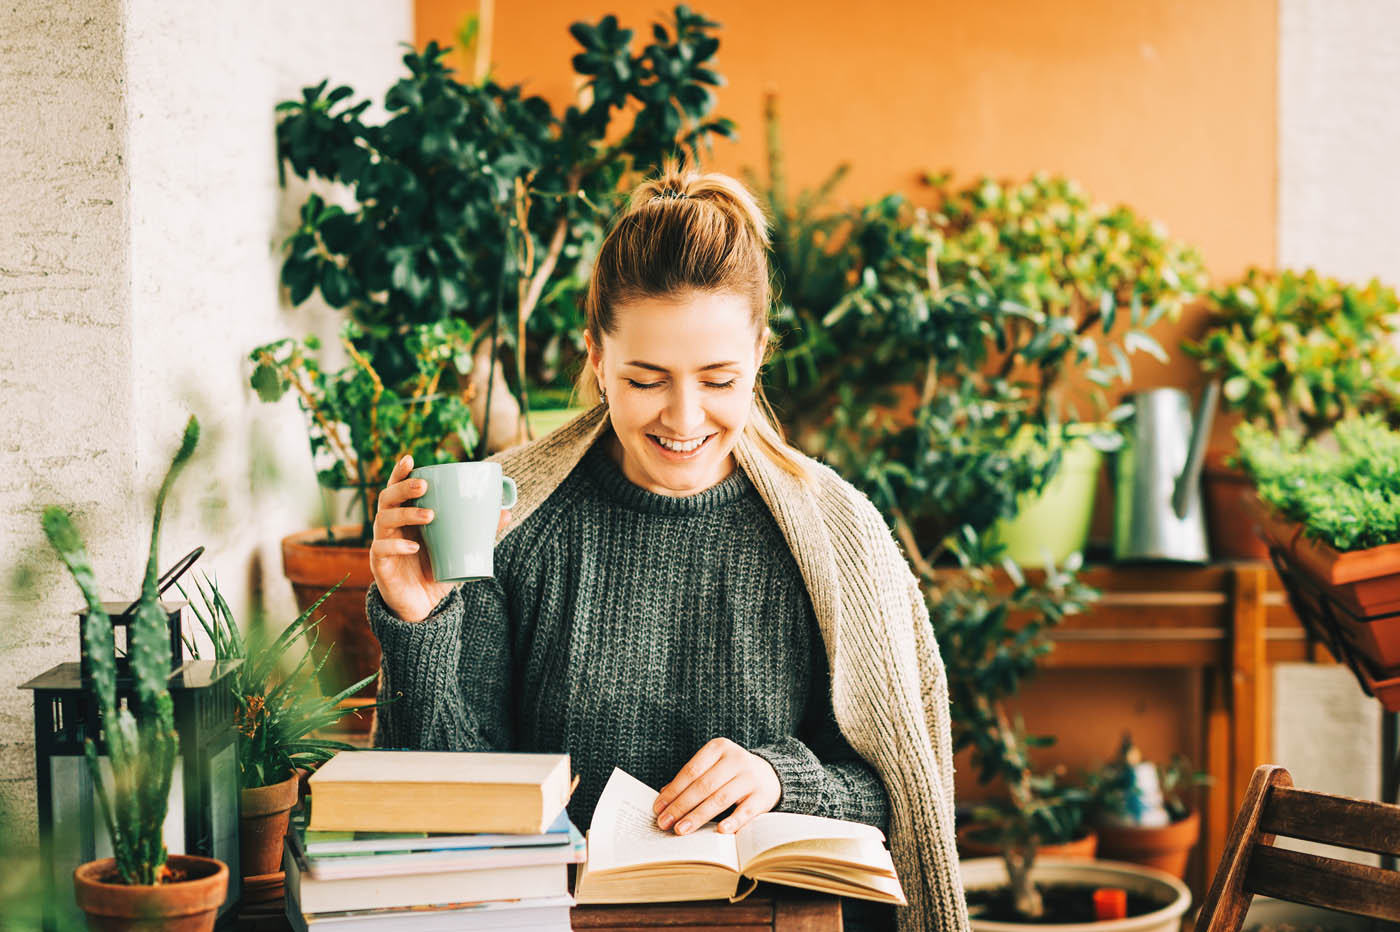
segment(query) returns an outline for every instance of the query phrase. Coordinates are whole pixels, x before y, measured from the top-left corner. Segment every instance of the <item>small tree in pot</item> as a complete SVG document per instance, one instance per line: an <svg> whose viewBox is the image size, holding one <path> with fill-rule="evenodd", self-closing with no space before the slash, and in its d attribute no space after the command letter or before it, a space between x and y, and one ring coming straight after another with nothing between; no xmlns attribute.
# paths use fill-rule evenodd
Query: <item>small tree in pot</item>
<svg viewBox="0 0 1400 932"><path fill-rule="evenodd" d="M104 928L149 928L153 920L169 928L210 930L228 889L227 867L214 859L168 854L162 836L178 747L172 699L166 685L172 667L166 616L157 590L159 529L165 500L177 475L193 453L199 437L198 423L191 417L178 450L157 494L146 569L129 636L129 656L135 691L134 708L117 704L116 651L113 627L103 605L87 551L68 514L56 506L44 510L44 533L83 593L88 612L83 627L83 651L90 664L93 696L100 715L101 737L109 767L102 766L95 738L85 740L85 752L99 806L116 856L79 866L74 875L78 905Z"/></svg>
<svg viewBox="0 0 1400 932"><path fill-rule="evenodd" d="M527 384L563 386L582 357L581 300L591 262L626 175L649 170L680 150L697 159L714 135L730 136L732 123L710 117L720 77L711 66L720 41L711 34L717 25L682 5L675 8L670 22L653 24L650 43L634 54L632 30L621 28L615 16L569 28L580 49L571 62L584 84L582 101L557 114L546 100L488 80L469 84L457 80L436 43L403 56L409 71L384 97L390 119L377 125L364 119L368 101L351 103L352 89L321 84L280 105L277 131L279 163L305 179L314 176L347 185L357 201L353 209L329 208L313 195L302 208L302 225L288 241L282 276L294 305L318 291L332 307L344 307L361 326L355 346L374 358L388 387L412 375L412 360L400 344L406 326L458 319L469 324L480 365L476 372L478 423L495 449L496 433L486 431L486 396L497 382L497 341L514 352L516 393L528 406ZM496 416L503 443L515 442L519 410L503 395ZM617 126L618 114L629 116L631 125Z"/></svg>

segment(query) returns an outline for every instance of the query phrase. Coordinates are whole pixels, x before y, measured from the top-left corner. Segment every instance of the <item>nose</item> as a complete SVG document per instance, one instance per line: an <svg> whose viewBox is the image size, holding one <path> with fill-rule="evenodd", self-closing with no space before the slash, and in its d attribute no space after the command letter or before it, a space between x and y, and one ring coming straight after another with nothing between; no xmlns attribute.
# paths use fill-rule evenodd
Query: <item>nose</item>
<svg viewBox="0 0 1400 932"><path fill-rule="evenodd" d="M677 383L669 392L666 405L662 412L661 421L665 428L681 439L691 439L691 432L697 430L703 425L705 418L701 394L698 386Z"/></svg>

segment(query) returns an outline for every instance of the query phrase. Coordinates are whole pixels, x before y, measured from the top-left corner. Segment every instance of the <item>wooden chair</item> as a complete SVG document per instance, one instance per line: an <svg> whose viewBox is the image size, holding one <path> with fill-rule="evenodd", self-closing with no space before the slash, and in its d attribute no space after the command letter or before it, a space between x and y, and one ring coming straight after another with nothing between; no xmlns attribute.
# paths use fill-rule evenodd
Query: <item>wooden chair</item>
<svg viewBox="0 0 1400 932"><path fill-rule="evenodd" d="M1195 925L1196 932L1238 932L1255 894L1377 919L1400 920L1400 872L1274 847L1275 835L1306 840L1362 852L1400 856L1400 806L1295 789L1287 769L1267 765L1256 768Z"/></svg>

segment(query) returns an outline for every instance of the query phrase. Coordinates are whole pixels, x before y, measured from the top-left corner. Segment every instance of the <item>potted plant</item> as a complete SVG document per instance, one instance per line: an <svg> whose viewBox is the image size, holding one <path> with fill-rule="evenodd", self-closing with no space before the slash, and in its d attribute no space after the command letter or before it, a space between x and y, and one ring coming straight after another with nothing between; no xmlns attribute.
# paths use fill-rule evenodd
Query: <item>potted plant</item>
<svg viewBox="0 0 1400 932"><path fill-rule="evenodd" d="M193 453L199 437L198 423L190 418L181 443L157 495L146 570L129 635L128 648L136 702L118 706L116 684L116 649L112 625L103 607L87 551L68 514L58 507L48 507L43 514L44 533L84 595L88 611L83 630L83 650L91 669L91 687L100 716L100 739L108 766L99 758L98 734L85 740L85 751L95 791L115 856L80 865L74 872L75 897L94 928L209 930L228 891L228 867L215 859L168 854L162 836L178 747L173 718L173 703L166 685L172 667L166 615L161 609L157 587L158 538L164 502L175 478Z"/></svg>
<svg viewBox="0 0 1400 932"><path fill-rule="evenodd" d="M1312 270L1267 271L1252 267L1241 279L1211 290L1207 296L1208 328L1198 341L1186 341L1183 349L1199 359L1204 374L1221 380L1224 405L1247 421L1273 430L1294 429L1309 437L1327 432L1339 419L1372 410L1392 414L1400 403L1400 352L1396 351L1397 313L1400 309L1395 291L1375 280L1359 285L1321 276ZM1267 558L1267 553L1250 520L1247 501L1253 496L1251 480L1229 462L1229 451L1213 450L1208 456L1204 486L1213 552L1217 558Z"/></svg>
<svg viewBox="0 0 1400 932"><path fill-rule="evenodd" d="M1237 431L1241 463L1254 483L1264 512L1260 527L1277 555L1298 616L1322 637L1339 660L1350 660L1364 686L1392 707L1400 707L1400 602L1400 434L1375 414L1349 418L1337 424L1328 443L1318 438L1306 441L1291 429L1276 433L1246 422Z"/></svg>
<svg viewBox="0 0 1400 932"><path fill-rule="evenodd" d="M297 804L300 778L341 750L352 749L352 745L317 735L353 711L339 703L373 680L375 673L329 697L321 693L316 674L327 659L314 660L315 630L321 619L312 620L315 612L335 591L328 592L279 632L270 632L258 614L244 635L216 583L196 584L202 606L189 601L217 660L239 660L232 686L238 706L238 758L241 790L240 823L240 867L246 899L250 890L274 893L281 888L280 867L290 811ZM197 660L200 656L197 641L186 637L186 647Z"/></svg>
<svg viewBox="0 0 1400 932"><path fill-rule="evenodd" d="M353 102L354 90L322 82L278 106L278 170L344 185L354 200L348 208L312 193L300 207L300 223L285 243L281 279L294 306L317 294L350 317L341 341L351 361L341 373L323 377L311 344L283 341L254 349L254 387L269 401L293 387L310 414L313 449L332 458L319 471L323 485L354 488L360 508L359 525L296 533L284 541L284 565L303 610L335 583L345 583L325 606L324 643L335 644L333 659L322 671L326 693L335 693L379 668L380 653L364 618L363 596L371 581L367 555L374 500L395 460L410 451L419 465L482 455L546 431L570 416L568 384L583 357L582 304L594 256L629 178L679 150L698 158L714 137L732 135L732 123L714 117L716 24L680 5L670 23L654 23L649 44L634 53L632 33L611 16L569 28L580 49L572 63L583 84L581 100L558 114L546 100L489 80L459 82L436 43L403 56L408 72L384 96L387 119L377 124L364 117L370 101ZM529 418L531 389L555 409ZM373 684L347 702L371 704ZM367 726L368 715L345 720Z"/></svg>
<svg viewBox="0 0 1400 932"><path fill-rule="evenodd" d="M351 708L373 705L381 653L366 620L363 599L372 580L368 557L376 499L396 461L407 452L419 466L468 458L479 445L468 407L471 388L460 389L472 368L469 330L462 321L447 320L411 327L400 342L413 364L413 377L392 391L378 371L377 361L354 344L361 331L352 321L345 326L340 340L350 362L338 371L328 372L320 361L321 347L316 339L276 341L253 350L251 385L264 401L274 402L293 392L306 414L311 449L322 487L350 491L358 522L294 533L282 541L284 570L292 583L301 611L323 604L322 639L316 665L325 694L341 694L353 682L361 687L344 700ZM348 720L358 731L369 728L368 714Z"/></svg>
<svg viewBox="0 0 1400 932"><path fill-rule="evenodd" d="M756 182L774 220L774 253L780 296L776 349L767 380L774 406L794 440L863 489L884 512L927 591L930 616L948 677L956 749L970 748L984 779L1004 782L1004 803L986 810L1002 881L1029 916L1042 912L1033 872L1038 847L1080 834L1087 794L1058 780L1055 767L1037 767L1029 752L1052 739L1027 735L1015 722L1008 703L1050 645L1043 635L1065 615L1082 609L1095 594L1076 580L1077 558L1030 581L1004 555L1004 546L990 531L997 521L1014 515L1024 495L1043 489L1059 464L1059 456L1033 457L1014 450L1009 441L1023 431L1048 449L1065 428L1066 402L1053 389L1069 369L1091 370L1111 382L1130 348L1115 344L1116 294L1096 295L1101 311L1073 305L1080 319L1034 306L1011 274L989 279L961 246L952 253L931 214L894 195L852 211L831 207L826 198L842 177L839 170L816 191L787 195L771 100L769 166L766 182ZM1128 331L1140 334L1154 310L1128 298ZM939 561L955 561L960 570L940 570Z"/></svg>
<svg viewBox="0 0 1400 932"><path fill-rule="evenodd" d="M1094 814L1093 820L1099 835L1099 852L1105 859L1134 863L1158 869L1182 879L1190 853L1199 837L1199 814L1186 795L1197 787L1211 782L1208 776L1195 770L1184 755L1175 754L1165 766L1144 760L1130 736L1125 735L1117 755L1088 779Z"/></svg>
<svg viewBox="0 0 1400 932"><path fill-rule="evenodd" d="M612 16L569 27L580 51L571 60L581 86L579 101L557 113L548 101L489 79L463 83L443 61L447 51L432 43L403 57L409 73L389 90L383 103L389 118L379 125L364 119L368 101L352 102L353 89L322 84L304 89L302 98L278 105L278 164L302 178L316 177L346 185L356 201L348 210L311 196L301 210L302 225L287 242L282 278L295 305L316 292L361 325L355 347L375 359L388 386L413 375L412 358L400 346L405 326L456 319L469 324L479 365L475 371L477 424L493 450L524 437L519 414L529 406L529 389L565 389L582 359L582 301L594 257L628 180L679 151L697 160L715 136L731 136L732 122L712 117L715 88L724 82L711 66L720 41L712 34L717 24L681 5L668 23L653 23L648 44L634 52L633 33ZM513 356L514 386L508 386L497 348ZM488 409L498 428L489 430Z"/></svg>

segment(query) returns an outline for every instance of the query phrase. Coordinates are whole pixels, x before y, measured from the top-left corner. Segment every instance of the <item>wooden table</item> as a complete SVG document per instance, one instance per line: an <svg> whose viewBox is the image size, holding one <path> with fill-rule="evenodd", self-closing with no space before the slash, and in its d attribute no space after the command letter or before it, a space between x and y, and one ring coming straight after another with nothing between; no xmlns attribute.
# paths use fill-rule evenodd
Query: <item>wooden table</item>
<svg viewBox="0 0 1400 932"><path fill-rule="evenodd" d="M594 929L622 932L628 930L666 929L670 931L728 929L756 932L767 930L774 932L842 932L841 902L836 897L805 893L796 889L773 887L737 903L722 901L693 903L592 906L575 907L572 914L572 926L575 930Z"/></svg>

